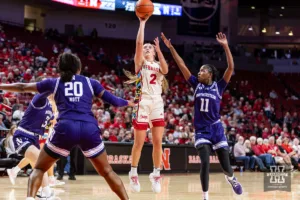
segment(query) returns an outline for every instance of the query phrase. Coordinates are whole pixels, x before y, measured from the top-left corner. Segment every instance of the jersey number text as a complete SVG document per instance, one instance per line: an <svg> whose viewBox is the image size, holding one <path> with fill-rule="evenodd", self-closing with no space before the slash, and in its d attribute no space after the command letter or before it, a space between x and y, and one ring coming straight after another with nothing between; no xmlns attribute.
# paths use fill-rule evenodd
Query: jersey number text
<svg viewBox="0 0 300 200"><path fill-rule="evenodd" d="M81 82L69 82L65 83L65 96L72 96L81 97L83 94L83 86Z"/></svg>
<svg viewBox="0 0 300 200"><path fill-rule="evenodd" d="M201 98L201 104L200 111L203 112L208 112L209 99L205 99Z"/></svg>
<svg viewBox="0 0 300 200"><path fill-rule="evenodd" d="M157 78L156 74L152 74L149 76L153 79L150 80L150 84L156 84L156 78Z"/></svg>

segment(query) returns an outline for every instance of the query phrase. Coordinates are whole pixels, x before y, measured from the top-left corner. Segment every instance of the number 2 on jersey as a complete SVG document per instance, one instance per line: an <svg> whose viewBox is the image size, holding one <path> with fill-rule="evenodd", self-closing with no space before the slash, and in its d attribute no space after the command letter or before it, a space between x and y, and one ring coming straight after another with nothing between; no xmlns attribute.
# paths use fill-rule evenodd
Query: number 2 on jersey
<svg viewBox="0 0 300 200"><path fill-rule="evenodd" d="M201 104L200 111L203 112L208 112L209 99L205 99L201 98Z"/></svg>
<svg viewBox="0 0 300 200"><path fill-rule="evenodd" d="M72 96L81 97L83 94L83 86L81 82L69 82L65 83L65 96Z"/></svg>
<svg viewBox="0 0 300 200"><path fill-rule="evenodd" d="M150 80L150 84L156 84L156 78L157 78L156 74L152 74L149 76L153 79Z"/></svg>

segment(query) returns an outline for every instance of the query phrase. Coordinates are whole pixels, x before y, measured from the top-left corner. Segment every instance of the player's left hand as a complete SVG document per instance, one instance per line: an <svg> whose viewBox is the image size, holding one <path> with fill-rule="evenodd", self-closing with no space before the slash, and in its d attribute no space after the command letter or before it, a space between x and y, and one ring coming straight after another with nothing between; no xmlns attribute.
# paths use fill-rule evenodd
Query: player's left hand
<svg viewBox="0 0 300 200"><path fill-rule="evenodd" d="M135 103L131 101L128 101L128 106L133 107L135 106Z"/></svg>
<svg viewBox="0 0 300 200"><path fill-rule="evenodd" d="M220 33L217 34L216 37L217 40L221 46L227 46L228 45L228 41L227 40L226 35L220 32Z"/></svg>
<svg viewBox="0 0 300 200"><path fill-rule="evenodd" d="M157 36L154 40L154 44L153 47L155 48L156 52L159 51L160 51L159 40Z"/></svg>

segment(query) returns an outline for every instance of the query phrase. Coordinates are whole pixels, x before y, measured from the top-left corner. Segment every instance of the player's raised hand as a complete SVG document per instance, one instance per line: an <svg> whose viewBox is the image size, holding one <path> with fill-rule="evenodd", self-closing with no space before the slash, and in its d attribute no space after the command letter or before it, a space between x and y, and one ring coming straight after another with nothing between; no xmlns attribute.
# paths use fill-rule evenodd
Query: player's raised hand
<svg viewBox="0 0 300 200"><path fill-rule="evenodd" d="M220 32L220 33L217 34L216 37L217 40L221 46L227 46L228 45L228 41L227 40L226 35Z"/></svg>
<svg viewBox="0 0 300 200"><path fill-rule="evenodd" d="M138 17L138 18L141 24L142 23L146 23L149 18L150 17L142 18Z"/></svg>
<svg viewBox="0 0 300 200"><path fill-rule="evenodd" d="M161 33L161 38L167 47L170 48L172 47L171 40L172 39L167 39L165 35L163 34L165 33Z"/></svg>
<svg viewBox="0 0 300 200"><path fill-rule="evenodd" d="M155 48L156 52L160 51L159 40L159 39L157 36L154 40L154 44L153 47Z"/></svg>

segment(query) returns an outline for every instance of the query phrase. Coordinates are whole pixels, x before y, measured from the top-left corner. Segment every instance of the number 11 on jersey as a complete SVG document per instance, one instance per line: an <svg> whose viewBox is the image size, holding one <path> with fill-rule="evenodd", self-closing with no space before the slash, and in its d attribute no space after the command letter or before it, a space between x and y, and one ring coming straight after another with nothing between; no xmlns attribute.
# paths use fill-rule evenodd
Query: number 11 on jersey
<svg viewBox="0 0 300 200"><path fill-rule="evenodd" d="M209 99L207 99L201 98L201 104L200 111L203 112L208 112Z"/></svg>

